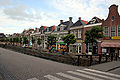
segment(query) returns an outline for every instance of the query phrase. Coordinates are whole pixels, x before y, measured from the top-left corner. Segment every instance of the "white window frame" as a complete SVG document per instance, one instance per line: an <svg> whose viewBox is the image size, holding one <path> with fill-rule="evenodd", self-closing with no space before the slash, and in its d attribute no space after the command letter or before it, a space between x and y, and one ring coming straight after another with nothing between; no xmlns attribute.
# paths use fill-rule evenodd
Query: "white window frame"
<svg viewBox="0 0 120 80"><path fill-rule="evenodd" d="M81 37L82 30L80 28L78 31L78 38L82 38Z"/></svg>
<svg viewBox="0 0 120 80"><path fill-rule="evenodd" d="M109 36L109 27L105 26L107 27L104 27L104 34L106 38L107 37ZM105 33L106 32L107 32L105 28L108 28L108 33Z"/></svg>
<svg viewBox="0 0 120 80"><path fill-rule="evenodd" d="M117 28L117 36L120 36L120 25L118 25Z"/></svg>
<svg viewBox="0 0 120 80"><path fill-rule="evenodd" d="M116 26L113 26L111 28L111 37L116 36ZM113 29L112 31L113 27L115 28L114 32ZM114 35L113 36L113 34L114 34Z"/></svg>

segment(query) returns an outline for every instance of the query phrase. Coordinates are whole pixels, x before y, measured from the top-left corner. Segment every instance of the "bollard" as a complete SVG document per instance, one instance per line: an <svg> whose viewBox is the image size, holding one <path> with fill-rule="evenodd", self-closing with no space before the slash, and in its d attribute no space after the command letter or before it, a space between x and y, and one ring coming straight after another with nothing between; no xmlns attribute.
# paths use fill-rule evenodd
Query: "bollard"
<svg viewBox="0 0 120 80"><path fill-rule="evenodd" d="M108 55L106 55L106 63L108 60Z"/></svg>
<svg viewBox="0 0 120 80"><path fill-rule="evenodd" d="M92 55L90 55L90 67L92 64Z"/></svg>
<svg viewBox="0 0 120 80"><path fill-rule="evenodd" d="M77 65L79 66L79 62L80 56L78 54L78 58L77 62L78 64Z"/></svg>
<svg viewBox="0 0 120 80"><path fill-rule="evenodd" d="M101 55L99 55L99 65L101 62Z"/></svg>

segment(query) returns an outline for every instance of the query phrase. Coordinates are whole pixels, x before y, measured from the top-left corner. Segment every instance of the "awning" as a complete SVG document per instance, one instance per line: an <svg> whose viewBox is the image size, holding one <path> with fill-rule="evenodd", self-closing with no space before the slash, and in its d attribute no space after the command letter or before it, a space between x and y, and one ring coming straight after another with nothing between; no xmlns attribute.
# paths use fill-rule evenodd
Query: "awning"
<svg viewBox="0 0 120 80"><path fill-rule="evenodd" d="M101 47L119 47L120 49L120 42L102 42L101 45Z"/></svg>

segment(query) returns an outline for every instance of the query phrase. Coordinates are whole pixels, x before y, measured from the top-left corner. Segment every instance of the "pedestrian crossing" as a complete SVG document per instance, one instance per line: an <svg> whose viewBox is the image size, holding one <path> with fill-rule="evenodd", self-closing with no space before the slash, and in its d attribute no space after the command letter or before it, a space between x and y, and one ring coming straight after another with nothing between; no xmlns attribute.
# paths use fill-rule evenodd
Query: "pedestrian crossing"
<svg viewBox="0 0 120 80"><path fill-rule="evenodd" d="M55 75L50 75L50 74L43 76L48 80L120 80L120 75L110 73L106 72L99 71L97 70L90 69L84 68L86 69L71 71L73 70L70 71L60 72L53 74Z"/></svg>

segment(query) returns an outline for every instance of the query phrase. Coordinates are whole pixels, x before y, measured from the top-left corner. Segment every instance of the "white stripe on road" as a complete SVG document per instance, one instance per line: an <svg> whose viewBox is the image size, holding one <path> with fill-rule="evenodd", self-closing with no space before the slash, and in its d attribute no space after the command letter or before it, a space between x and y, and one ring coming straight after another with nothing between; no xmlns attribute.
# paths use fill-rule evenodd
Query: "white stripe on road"
<svg viewBox="0 0 120 80"><path fill-rule="evenodd" d="M45 75L47 76L43 76L51 80L62 80L62 79L55 77L51 75Z"/></svg>
<svg viewBox="0 0 120 80"><path fill-rule="evenodd" d="M56 73L56 74L69 79L74 80L83 80L81 79L76 77L70 76L72 75L65 74L61 72L60 73Z"/></svg>
<svg viewBox="0 0 120 80"><path fill-rule="evenodd" d="M66 71L69 73L80 76L90 79L95 80L105 80L103 79L102 79L91 76L84 74L76 72L70 71Z"/></svg>
<svg viewBox="0 0 120 80"><path fill-rule="evenodd" d="M26 79L29 80L40 80L36 78L29 78L31 79Z"/></svg>
<svg viewBox="0 0 120 80"><path fill-rule="evenodd" d="M106 72L99 71L91 69L85 69L83 70L95 72L103 74L110 76L112 76L120 78L120 75L110 73Z"/></svg>
<svg viewBox="0 0 120 80"><path fill-rule="evenodd" d="M77 71L91 75L97 76L100 77L109 79L114 80L118 80L118 79L106 76L94 73L90 72L83 71L81 70L77 70Z"/></svg>

